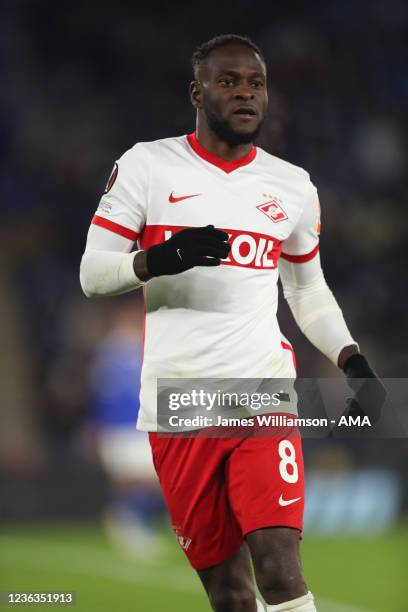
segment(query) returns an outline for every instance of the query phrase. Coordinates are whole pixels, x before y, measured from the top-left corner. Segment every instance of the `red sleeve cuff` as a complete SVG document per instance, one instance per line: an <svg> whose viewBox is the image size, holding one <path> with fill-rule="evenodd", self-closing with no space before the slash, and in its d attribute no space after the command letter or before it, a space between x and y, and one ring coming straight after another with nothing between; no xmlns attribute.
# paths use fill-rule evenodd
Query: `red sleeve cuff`
<svg viewBox="0 0 408 612"><path fill-rule="evenodd" d="M319 251L319 244L317 244L314 248L313 250L308 253L300 255L293 255L289 254L281 253L281 257L286 260L293 263L304 263L312 259L316 256Z"/></svg>
<svg viewBox="0 0 408 612"><path fill-rule="evenodd" d="M139 234L133 230L107 219L98 215L94 215L91 223L108 230L112 232L122 236L130 240L135 241L138 239Z"/></svg>

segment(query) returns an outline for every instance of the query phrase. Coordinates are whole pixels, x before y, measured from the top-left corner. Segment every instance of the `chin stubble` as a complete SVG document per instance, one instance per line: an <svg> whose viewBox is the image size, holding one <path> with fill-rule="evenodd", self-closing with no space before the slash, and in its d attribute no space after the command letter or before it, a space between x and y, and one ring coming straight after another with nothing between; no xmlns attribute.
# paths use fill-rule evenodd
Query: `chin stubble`
<svg viewBox="0 0 408 612"><path fill-rule="evenodd" d="M264 117L252 132L248 133L242 133L234 131L230 126L227 121L218 117L212 113L207 111L206 114L208 126L217 136L221 140L232 146L237 146L243 144L248 144L254 141L260 133L264 121Z"/></svg>

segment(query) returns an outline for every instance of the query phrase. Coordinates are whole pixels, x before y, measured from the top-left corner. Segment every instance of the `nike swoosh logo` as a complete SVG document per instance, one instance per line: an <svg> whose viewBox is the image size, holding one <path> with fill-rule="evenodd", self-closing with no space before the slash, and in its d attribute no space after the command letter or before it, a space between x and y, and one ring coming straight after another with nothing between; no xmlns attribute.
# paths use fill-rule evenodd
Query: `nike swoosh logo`
<svg viewBox="0 0 408 612"><path fill-rule="evenodd" d="M281 493L279 500L279 505L282 506L287 506L296 502L302 499L302 497L300 497L288 500L284 500Z"/></svg>
<svg viewBox="0 0 408 612"><path fill-rule="evenodd" d="M187 199L195 197L202 195L200 194L195 194L177 197L172 194L175 192L172 192L169 197L169 202L172 203L176 203L181 201Z"/></svg>

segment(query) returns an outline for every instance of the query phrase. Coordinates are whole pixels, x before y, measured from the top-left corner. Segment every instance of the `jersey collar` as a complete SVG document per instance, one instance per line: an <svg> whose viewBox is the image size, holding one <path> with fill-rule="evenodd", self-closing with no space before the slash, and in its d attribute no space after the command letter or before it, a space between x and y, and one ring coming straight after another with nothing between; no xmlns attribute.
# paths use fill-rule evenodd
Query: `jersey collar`
<svg viewBox="0 0 408 612"><path fill-rule="evenodd" d="M256 156L257 150L255 146L252 147L249 153L245 156L235 160L228 161L210 152L202 146L202 145L198 140L195 132L187 135L188 142L195 153L208 162L216 166L225 172L230 173L235 170L252 162Z"/></svg>

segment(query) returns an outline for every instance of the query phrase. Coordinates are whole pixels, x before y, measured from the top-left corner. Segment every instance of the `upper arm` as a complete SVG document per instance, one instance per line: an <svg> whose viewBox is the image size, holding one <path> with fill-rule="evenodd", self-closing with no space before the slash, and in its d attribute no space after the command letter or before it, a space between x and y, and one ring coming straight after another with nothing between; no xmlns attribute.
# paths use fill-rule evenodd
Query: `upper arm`
<svg viewBox="0 0 408 612"><path fill-rule="evenodd" d="M91 250L102 251L108 251L126 253L130 253L133 249L135 241L125 237L118 233L106 229L94 223L91 223L88 232L85 253Z"/></svg>
<svg viewBox="0 0 408 612"><path fill-rule="evenodd" d="M130 251L144 227L146 222L150 177L150 165L146 148L139 144L128 151L116 162L95 214L91 222L91 226L88 236L87 248L105 249L99 245L106 244L108 250L113 250L114 245L118 244L118 250L125 251Z"/></svg>
<svg viewBox="0 0 408 612"><path fill-rule="evenodd" d="M285 297L288 297L292 292L297 291L308 290L312 288L320 288L326 283L321 266L320 257L318 251L314 257L300 264L289 260L280 258L278 262L279 273Z"/></svg>
<svg viewBox="0 0 408 612"><path fill-rule="evenodd" d="M317 255L319 248L320 218L320 206L316 187L309 181L304 199L304 203L302 211L298 221L291 234L282 244L282 250L281 257L285 260L289 261L293 263L301 264L311 260Z"/></svg>

